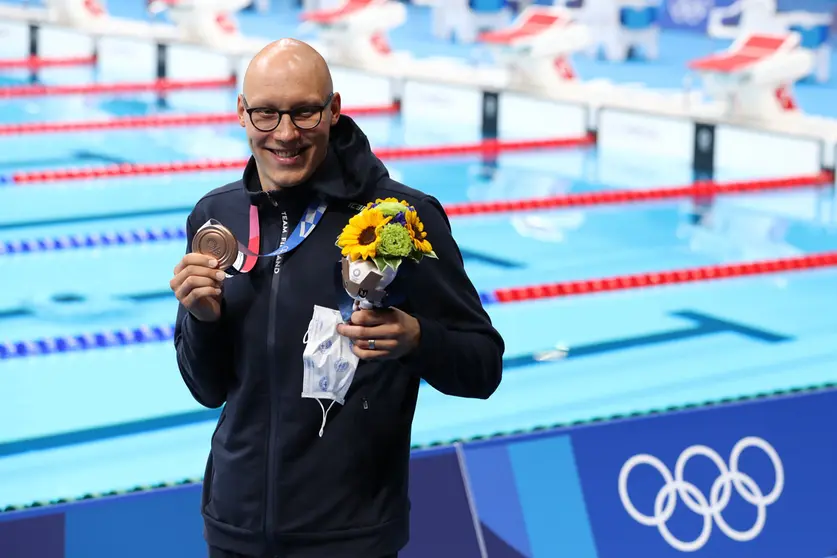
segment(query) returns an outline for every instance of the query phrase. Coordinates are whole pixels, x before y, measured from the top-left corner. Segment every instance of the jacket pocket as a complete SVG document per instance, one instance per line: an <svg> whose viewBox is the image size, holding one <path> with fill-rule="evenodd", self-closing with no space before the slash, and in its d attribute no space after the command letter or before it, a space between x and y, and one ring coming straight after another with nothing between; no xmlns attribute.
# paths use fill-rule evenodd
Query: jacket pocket
<svg viewBox="0 0 837 558"><path fill-rule="evenodd" d="M211 492L212 494L211 486L214 479L214 471L211 451L207 458L202 485L201 508L202 513L206 513L207 508L211 500Z"/></svg>
<svg viewBox="0 0 837 558"><path fill-rule="evenodd" d="M211 440L213 442L219 431L222 426L226 420L227 416L226 411L226 406L221 412L218 423L217 423L212 435Z"/></svg>
<svg viewBox="0 0 837 558"><path fill-rule="evenodd" d="M202 486L202 501L201 506L204 513L212 498L212 485L215 479L215 470L213 464L213 458L211 448L207 459ZM226 419L226 413L222 409L222 413L212 435L211 440L213 442L217 434Z"/></svg>

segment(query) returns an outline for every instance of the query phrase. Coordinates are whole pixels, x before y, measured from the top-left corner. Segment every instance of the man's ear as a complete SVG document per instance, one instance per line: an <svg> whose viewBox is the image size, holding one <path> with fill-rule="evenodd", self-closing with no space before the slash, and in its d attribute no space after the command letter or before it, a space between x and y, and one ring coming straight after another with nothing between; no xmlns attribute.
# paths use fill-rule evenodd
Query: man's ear
<svg viewBox="0 0 837 558"><path fill-rule="evenodd" d="M341 98L339 92L335 92L332 98L330 106L331 112L331 119L330 124L333 126L338 122L341 111Z"/></svg>
<svg viewBox="0 0 837 558"><path fill-rule="evenodd" d="M237 98L237 112L239 123L241 127L246 127L246 122L247 114L244 106L243 99L243 94L239 94Z"/></svg>

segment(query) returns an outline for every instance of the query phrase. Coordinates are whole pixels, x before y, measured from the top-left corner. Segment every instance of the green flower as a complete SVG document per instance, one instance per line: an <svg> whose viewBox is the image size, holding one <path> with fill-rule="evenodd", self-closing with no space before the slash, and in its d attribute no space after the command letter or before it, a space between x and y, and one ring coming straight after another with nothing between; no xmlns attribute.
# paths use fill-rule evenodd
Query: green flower
<svg viewBox="0 0 837 558"><path fill-rule="evenodd" d="M380 203L375 207L385 216L393 217L396 215L404 212L407 208L402 204L398 202L386 201Z"/></svg>
<svg viewBox="0 0 837 558"><path fill-rule="evenodd" d="M412 240L407 229L399 224L390 223L384 226L380 231L379 242L377 248L378 255L388 258L399 257L406 257L411 253L413 246Z"/></svg>

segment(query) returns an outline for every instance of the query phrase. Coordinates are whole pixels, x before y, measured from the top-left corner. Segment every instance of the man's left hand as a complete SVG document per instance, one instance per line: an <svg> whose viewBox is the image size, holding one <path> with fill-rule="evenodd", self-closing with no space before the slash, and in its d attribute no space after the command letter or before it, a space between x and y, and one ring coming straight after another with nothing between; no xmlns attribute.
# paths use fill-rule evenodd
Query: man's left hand
<svg viewBox="0 0 837 558"><path fill-rule="evenodd" d="M418 320L412 316L396 308L359 310L352 313L350 324L339 324L337 328L338 333L350 339L353 345L352 350L355 355L364 360L397 359L413 351L418 345L420 337L420 326Z"/></svg>

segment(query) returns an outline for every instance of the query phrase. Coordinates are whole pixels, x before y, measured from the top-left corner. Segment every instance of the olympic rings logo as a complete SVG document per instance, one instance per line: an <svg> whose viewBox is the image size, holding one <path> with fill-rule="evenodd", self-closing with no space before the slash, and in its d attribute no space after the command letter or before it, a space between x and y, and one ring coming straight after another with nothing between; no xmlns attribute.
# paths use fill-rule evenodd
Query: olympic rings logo
<svg viewBox="0 0 837 558"><path fill-rule="evenodd" d="M619 474L618 487L621 502L630 516L642 525L657 527L664 540L677 550L684 552L697 551L707 543L711 534L713 522L730 539L740 542L752 541L761 533L766 522L766 508L778 500L784 485L784 472L782 462L776 450L766 441L757 437L745 437L734 446L730 454L729 467L715 451L705 445L694 445L683 451L677 460L673 476L662 461L654 456L646 454L633 455L623 466ZM665 483L654 500L654 516L645 515L638 511L631 501L627 489L628 478L632 470L638 465L650 465L660 473ZM751 447L759 448L769 457L775 472L775 483L771 491L765 495L753 478L738 470L740 456L744 450ZM678 495L689 510L703 517L703 526L697 538L692 541L681 541L672 534L666 525L674 512ZM683 479L686 463L694 456L707 456L717 467L720 474L711 487L708 499L695 485ZM757 516L753 526L745 531L737 531L726 522L722 514L729 502L732 494L732 486L746 502L756 507Z"/></svg>
<svg viewBox="0 0 837 558"><path fill-rule="evenodd" d="M671 19L675 24L692 26L697 25L704 21L707 17L710 11L714 6L714 0L670 0L667 5L667 10Z"/></svg>

